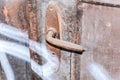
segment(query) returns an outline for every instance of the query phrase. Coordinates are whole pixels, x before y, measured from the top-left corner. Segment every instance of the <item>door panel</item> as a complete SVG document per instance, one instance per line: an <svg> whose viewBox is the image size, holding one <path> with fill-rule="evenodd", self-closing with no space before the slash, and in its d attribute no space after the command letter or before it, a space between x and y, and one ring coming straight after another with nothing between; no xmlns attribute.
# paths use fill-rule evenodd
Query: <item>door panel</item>
<svg viewBox="0 0 120 80"><path fill-rule="evenodd" d="M29 36L29 38L35 41L45 43L45 13L47 5L53 0L49 0L41 1L43 0L36 1L38 0L24 0L16 1L18 0L14 0L12 1L0 1L1 3L5 3L4 4L0 4L1 7L0 16L1 14L0 18L1 22L11 25L23 30L23 32L26 30L28 30ZM78 43L79 41L78 37L79 35L79 28L77 25L77 20L76 13L77 15L76 6L76 1L74 0L68 1L70 0L63 1L65 0L58 1L60 0L54 2L60 7L60 8L62 16L62 39L68 41L75 43ZM74 57L78 56L77 54L75 55L69 51L67 51L61 50L61 55L59 56L60 62L59 70L53 74L50 78L52 78L52 80L72 80L76 78L76 72L73 71L78 69L76 67L76 66L77 61ZM11 65L15 73L16 80L38 80L38 79L40 80L40 77L36 74L33 72L31 72L30 66L27 66L30 65L25 62L15 58L11 56L9 56L10 58ZM31 59L33 59L37 62L41 64L42 63L42 59L32 51L30 53L31 55ZM1 80L5 80L5 76L1 77L0 76ZM6 38L1 37L1 39L7 40L6 39ZM8 40L15 42L13 40L9 39ZM4 75L4 72L3 74L1 70L0 73ZM25 44L21 43L24 45L27 45ZM20 43L18 42L17 42L15 43ZM78 66L80 66L81 65L77 65ZM78 60L79 62L79 57ZM35 66L33 65L32 65L31 66ZM30 75L31 74L33 75Z"/></svg>
<svg viewBox="0 0 120 80"><path fill-rule="evenodd" d="M119 39L120 34L119 32L120 26L119 28L120 22L120 9L115 7L110 7L99 5L93 5L88 3L95 2L106 3L117 5L119 6L120 2L120 1L116 0L115 1L107 0L82 0L84 1L78 0L55 0L57 1L49 0L9 0L11 1L5 0L1 0L0 3L0 21L7 24L14 26L20 29L24 32L26 30L28 30L29 38L37 42L46 44L45 36L46 34L46 28L45 30L46 24L45 26L46 9L49 3L55 3L60 9L60 11L62 16L61 25L61 39L67 41L72 42L78 44L82 44L82 46L86 48L86 51L82 53L84 54L78 53L76 53L60 49L61 51L58 57L60 61L59 67L58 71L55 72L49 76L49 79L54 80L105 80L102 78L109 78L108 80L111 78L114 80L119 80L120 68L119 56L120 52L119 46L120 38ZM42 80L35 72L31 71L30 67L35 65L28 64L27 62L26 62L9 55L7 55L7 56L14 71L16 80ZM41 65L44 63L44 62L40 56L36 55L36 53L32 51L30 51L31 58ZM0 39L11 41L27 46L26 44L7 38L2 35L0 35ZM0 80L6 80L4 73L4 72L0 66Z"/></svg>
<svg viewBox="0 0 120 80"><path fill-rule="evenodd" d="M27 25L28 25L26 20L25 17L26 17L25 12L26 14L25 9L25 0L0 0L0 22L10 25L11 25L17 28L18 29L24 30L23 31L23 33L26 29L27 31ZM17 58L10 55L7 55L8 61L10 62L10 66L12 67L14 75L15 75L15 79L18 80L31 80L30 69L30 64L25 61L22 60ZM4 36L1 33L0 38L0 40L9 41L14 42L18 44L23 44L21 45L26 46L26 44L20 42ZM0 76L0 80L6 80L6 78L7 72L5 75L4 70L3 70L1 71L0 72L1 73ZM1 61L0 62L1 63L5 60ZM7 31L10 32L11 32L11 30ZM12 76L9 78L12 79ZM13 54L17 54L19 53L15 53ZM2 78L1 76L2 74L3 76ZM14 48L15 50L16 45ZM2 54L1 52L0 54ZM8 66L7 64L6 66ZM2 31L2 28L1 29Z"/></svg>
<svg viewBox="0 0 120 80"><path fill-rule="evenodd" d="M120 43L119 45L120 39L119 37L120 35L119 31L120 27L120 22L119 24L120 18L120 9L118 8L109 7L94 5L86 4L82 4L83 6L82 27L82 43L87 50L81 56L81 80L103 80L103 76L105 80L111 80L110 77L114 80L119 80L120 70L120 61L119 63L120 55ZM105 79L106 76L109 79ZM101 76L102 74L102 78Z"/></svg>
<svg viewBox="0 0 120 80"><path fill-rule="evenodd" d="M77 44L79 40L78 35L79 37L79 27L77 25L77 18L76 13L77 15L76 5L76 1L74 0L59 0L61 1L57 0L59 1L46 0L45 5L46 3L46 8L48 4L52 2L56 4L60 9L60 10L62 17L61 29L62 29L61 35L61 39L67 41L72 42ZM69 51L61 50L60 57L59 55L60 62L58 71L51 76L52 80L74 80L76 77L76 71L75 73L76 67L76 61L74 53L73 53ZM80 67L81 66L77 65L78 66ZM79 56L78 54L77 56Z"/></svg>

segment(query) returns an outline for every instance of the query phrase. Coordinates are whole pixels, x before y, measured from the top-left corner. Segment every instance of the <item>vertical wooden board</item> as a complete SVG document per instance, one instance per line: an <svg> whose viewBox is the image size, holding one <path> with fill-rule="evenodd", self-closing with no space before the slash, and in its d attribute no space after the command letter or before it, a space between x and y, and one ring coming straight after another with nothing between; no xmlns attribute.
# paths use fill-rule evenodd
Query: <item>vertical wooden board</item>
<svg viewBox="0 0 120 80"><path fill-rule="evenodd" d="M26 11L27 19L29 26L28 27L29 39L33 40L34 41L39 43L42 42L40 38L41 36L41 23L42 25L41 19L40 19L42 15L41 14L41 6L43 1L42 0L36 1L38 0L26 0ZM34 52L35 51L30 50L30 55L32 60L33 60L37 63L41 65L42 65L42 59L39 55ZM31 79L34 80L41 80L41 77L39 76L31 69L32 76ZM34 66L34 64L33 66L31 62L31 67Z"/></svg>
<svg viewBox="0 0 120 80"><path fill-rule="evenodd" d="M78 37L78 34L77 36L78 32L77 20L76 13L77 15L76 11L77 13L76 8L76 1L74 0L69 1L71 0L62 0L58 3L61 3L60 8L61 8L62 16L62 39L66 41L72 42L76 42L77 43L76 37ZM63 51L61 51L61 58L60 71L58 75L56 76L59 76L58 79L55 80L75 80L75 73L74 75L75 69L75 65L74 61L75 63L74 57L75 57L74 53Z"/></svg>
<svg viewBox="0 0 120 80"><path fill-rule="evenodd" d="M25 0L18 0L20 1L16 0L1 0L0 3L0 22L5 23L9 25L11 25L24 31L27 30L27 24L28 26L26 19L26 17L25 12L26 14L25 7ZM24 61L9 55L7 56L13 69L15 75L15 79L18 80L32 80L28 77L30 77L30 74L28 72L30 71L29 64L28 64ZM0 39L11 41L21 44L20 42L12 40L8 38L1 36L0 35ZM4 79L0 79L2 80L6 80L4 75ZM4 73L5 72L1 73L4 74ZM24 43L23 45L25 45ZM0 72L2 72L1 70Z"/></svg>
<svg viewBox="0 0 120 80"><path fill-rule="evenodd" d="M78 43L79 39L78 40L79 34L79 29L77 25L77 15L76 17L77 12L76 5L76 1L74 0L60 0L56 1L50 0L52 1L45 0L47 1L44 1L46 5L51 2L53 2L57 4L60 8L60 10L62 17L62 29L61 27L62 31L62 36L61 34L62 40L63 40L75 43ZM76 74L75 71L76 70L75 67L76 64L75 57L74 53L69 52L62 50L61 49L60 63L60 67L58 71L59 72L54 73L52 76L52 80L76 80L75 77L76 77L75 74Z"/></svg>
<svg viewBox="0 0 120 80"><path fill-rule="evenodd" d="M106 76L104 77L108 77L104 72L102 68L102 72L99 66L95 64L91 67L89 68L87 67L94 64L90 62L94 62L102 66L113 80L118 80L120 79L119 74L120 76L120 61L119 63L120 55L120 37L119 39L120 33L119 31L120 27L120 14L120 9L118 8L109 7L101 6L97 6L83 3L83 8L82 25L82 43L87 50L85 51L81 57L81 75L80 73L81 80L94 80L96 75L98 79L99 80L99 79L103 80L103 78L101 79L101 74L100 76L99 70L103 73L100 73ZM95 70L95 66L99 67ZM93 71L93 74L90 73L90 71Z"/></svg>
<svg viewBox="0 0 120 80"><path fill-rule="evenodd" d="M83 2L94 3L104 3L102 4L106 3L104 4L110 4L115 6L116 5L120 5L120 0L113 0L115 1L111 0L82 0Z"/></svg>

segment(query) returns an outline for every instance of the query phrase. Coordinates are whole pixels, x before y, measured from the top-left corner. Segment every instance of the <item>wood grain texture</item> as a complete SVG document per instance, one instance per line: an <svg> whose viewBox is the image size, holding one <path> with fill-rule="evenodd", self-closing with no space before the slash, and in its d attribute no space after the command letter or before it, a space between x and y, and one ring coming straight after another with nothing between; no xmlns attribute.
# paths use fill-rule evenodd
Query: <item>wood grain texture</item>
<svg viewBox="0 0 120 80"><path fill-rule="evenodd" d="M62 25L61 23L62 28L61 26L62 32L61 31L62 36L61 34L61 39L67 41L75 43L78 43L79 39L78 37L80 36L79 33L79 27L77 25L77 15L76 17L77 13L76 4L77 2L74 0L60 0L56 1L50 0L45 0L44 3L47 7L47 4L51 2L51 1L55 3L59 6L62 17ZM54 80L77 80L76 77L77 75L76 70L77 72L76 66L79 68L78 66L79 66L81 65L79 65L75 64L77 63L78 60L76 61L75 57L80 55L73 55L75 54L68 51L61 50L60 63L60 67L58 71L59 72L57 72L52 75L53 79ZM79 72L78 73L79 75Z"/></svg>
<svg viewBox="0 0 120 80"><path fill-rule="evenodd" d="M78 44L82 44L87 49L82 55L73 53L68 51L61 50L60 63L60 67L58 71L52 75L53 79L54 80L94 80L94 79L89 72L87 68L87 66L88 62L93 61L103 66L114 80L119 80L120 70L120 64L119 60L120 56L119 57L120 49L119 50L120 43L119 45L120 40L119 35L120 37L119 28L120 30L119 24L120 26L119 20L120 22L120 10L119 8L95 5L94 5L83 3L82 4L80 0L58 0L53 2L55 2L60 8L62 16L62 32L61 39ZM23 30L29 29L29 38L36 41L45 43L45 35L40 36L42 35L40 34L45 33L45 10L49 2L50 2L54 0L26 0L26 2L23 0L16 0L10 1L1 0L0 3L0 21L17 27L17 28L21 28ZM8 56L16 75L16 80L41 80L33 71L33 75L31 79L30 74L31 71L29 67L30 64L25 64L27 63L17 59L10 56ZM103 3L107 3L111 4L118 5L120 4L117 0L112 1L110 0L98 0L100 1L94 0L83 0L88 2L90 1ZM34 52L31 51L31 58L33 59L40 64L42 64L42 62L41 57L37 56ZM0 80L4 80L5 76L3 76L4 72L0 71ZM8 40L12 40L10 39L6 39L1 36L0 38L3 39Z"/></svg>
<svg viewBox="0 0 120 80"><path fill-rule="evenodd" d="M62 0L60 1L61 5L60 6L62 14L62 39L66 41L72 42L76 42L75 41L76 38L74 37L79 36L74 34L76 33L77 35L78 27L76 23L77 23L76 13L77 15L76 10L76 1L74 0L69 1L71 0ZM57 78L55 79L60 80L60 79L63 80L75 80L75 72L74 74L75 69L75 65L74 61L75 61L73 57L74 57L74 53L69 52L65 51L61 51L61 59L60 70L59 75L61 75Z"/></svg>
<svg viewBox="0 0 120 80"><path fill-rule="evenodd" d="M42 15L39 14L39 10L41 7L39 9L39 5L42 5L39 3L41 0L40 1L34 0L26 0L26 12L27 20L29 25L28 25L29 39L33 40L37 42L40 42L40 34L41 36L40 29L41 31L40 26L40 16ZM39 57L36 53L31 50L30 49L30 53L31 59L32 59L38 63L38 64L42 64L42 60L41 57ZM41 78L31 70L32 76L32 80L41 80ZM33 66L35 65L30 65Z"/></svg>
<svg viewBox="0 0 120 80"><path fill-rule="evenodd" d="M44 34L45 30L45 9L47 5L50 1L45 0L44 2L41 0L25 0L27 1L21 0L18 1L16 0L12 1L7 1L9 2L1 1L1 3L5 2L4 3L6 4L2 4L0 6L1 7L0 18L1 22L4 22L12 25L18 27L16 28L20 28L24 30L27 29L29 30L29 38L36 41L41 42L45 42L45 38L44 35L40 36L41 34L41 30ZM78 43L79 39L78 36L80 36L79 32L79 28L77 25L77 20L76 1L74 0L68 1L70 0L63 1L65 0L60 0L62 1L54 1L57 3L61 10L62 16L62 36L61 36L63 40L69 41L71 42ZM53 76L54 80L76 80L76 79L77 74L81 74L77 71L77 67L79 70L80 65L77 64L77 63L79 60L78 54L74 55L74 53L69 52L62 50L61 53L60 61L61 61L60 67L59 71L54 74ZM26 65L27 67L26 62L22 62L22 61L17 59L10 56L11 63L13 66L16 74L18 75L17 77L16 75L16 80L40 80L40 76L39 78L35 73L33 73L33 77L31 79L30 75L27 74L31 72L31 71L29 68L27 72ZM40 64L42 64L41 58L35 55L35 53L31 51L31 58L35 60ZM75 58L78 57L78 60ZM3 13L3 9L4 7L4 11ZM21 73L19 74L16 73Z"/></svg>
<svg viewBox="0 0 120 80"><path fill-rule="evenodd" d="M28 25L26 21L26 17L25 12L26 14L25 7L25 1L23 0L0 0L0 22L2 22L16 27L23 30L23 31L26 30L27 30L27 25ZM18 80L30 80L30 74L28 72L30 71L29 64L28 64L24 61L18 59L9 55L8 54L8 58L10 62L13 69L15 75L15 79ZM12 40L0 35L0 39L11 41L13 41L17 43L21 43L20 42ZM0 79L1 80L6 80L5 75L4 78L5 79L1 78L3 79ZM3 76L4 74L5 73L1 71L0 72L2 72ZM25 45L24 43L23 45Z"/></svg>
<svg viewBox="0 0 120 80"><path fill-rule="evenodd" d="M119 37L120 35L119 31L120 27L120 22L119 24L120 18L120 9L118 8L109 7L101 6L97 6L83 3L82 5L83 7L82 25L82 44L87 48L87 52L86 50L81 57L81 72L80 76L81 80L94 80L94 79L89 72L87 68L88 63L91 61L93 61L101 65L106 69L109 74L113 79L114 80L118 80L120 79L119 74L120 76L120 61L119 63L120 55L120 43L119 45L120 39Z"/></svg>

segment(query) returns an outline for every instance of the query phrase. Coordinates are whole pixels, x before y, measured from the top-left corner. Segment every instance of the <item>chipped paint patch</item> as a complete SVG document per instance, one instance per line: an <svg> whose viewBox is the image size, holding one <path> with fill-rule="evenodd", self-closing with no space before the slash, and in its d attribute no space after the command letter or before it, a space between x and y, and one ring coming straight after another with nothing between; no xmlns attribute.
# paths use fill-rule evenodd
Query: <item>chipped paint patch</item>
<svg viewBox="0 0 120 80"><path fill-rule="evenodd" d="M3 8L3 12L6 24L7 23L9 22L8 11L5 5Z"/></svg>

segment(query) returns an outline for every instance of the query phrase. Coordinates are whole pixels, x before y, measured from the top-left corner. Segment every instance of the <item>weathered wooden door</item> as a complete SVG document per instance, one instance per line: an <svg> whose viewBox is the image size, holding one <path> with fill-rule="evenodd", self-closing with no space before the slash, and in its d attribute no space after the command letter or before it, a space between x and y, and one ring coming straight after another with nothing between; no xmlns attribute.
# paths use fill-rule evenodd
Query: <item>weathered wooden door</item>
<svg viewBox="0 0 120 80"><path fill-rule="evenodd" d="M15 80L44 80L42 78L46 80L119 80L120 70L120 64L119 60L120 56L120 37L119 39L120 33L119 34L120 25L120 1L118 0L63 0L1 0L0 3L0 26L1 26L1 22L2 23L16 27L16 28L21 30L21 34L26 32L27 31L28 32L27 41L24 42L30 42L30 40L32 40L36 42L46 44L49 49L49 43L48 45L45 37L47 33L46 30L46 11L48 4L53 3L59 7L59 9L61 16L61 31L60 36L62 40L74 43L80 45L82 45L85 49L84 53L79 53L73 52L58 48L57 47L52 45L55 49L53 50L59 50L60 52L55 54L59 60L59 64L57 67L59 66L58 70L53 73L52 72L50 76L43 76L48 73L46 73L41 76L34 71L33 68L34 65L31 60L31 62L19 59L14 56L9 55L11 54L4 53L6 54L11 65L14 73L15 75ZM18 44L24 45L26 47L30 46L29 45L19 40L14 40L14 36L13 38L7 36L3 33L1 33L2 32L4 28L0 27L0 41L0 45L3 45L1 40L5 41L9 41L14 42ZM29 57L40 65L44 65L44 57L39 56L35 51L29 50L30 52ZM7 72L3 67L4 59L3 60L0 56L1 64L0 76L0 80L14 80L12 77L9 79L6 76ZM12 49L24 51L24 49L20 49L15 48L16 46ZM2 46L0 46L0 53L2 50ZM42 68L38 69L35 70L42 70ZM45 68L48 70L49 66ZM12 32L9 33L12 35ZM10 76L10 74L7 75Z"/></svg>
<svg viewBox="0 0 120 80"><path fill-rule="evenodd" d="M10 54L6 54L10 52L15 55L18 54L19 56L19 51L23 51L24 54L24 50L19 48L18 49L17 45L28 46L23 42L23 43L19 41L23 38L15 40L14 38L11 38L12 36L17 35L17 34L16 29L21 29L22 31L23 29L23 32L27 30L28 29L28 25L29 25L27 21L26 12L25 6L26 8L25 0L0 0L0 23L1 21L0 27L1 25L0 30L1 30L0 39L1 46L0 51L0 61L1 65L0 70L0 80L31 80L30 65L30 63L27 63L27 62L16 57ZM7 41L11 43L13 42L18 45L6 43L6 50L8 47L8 51L7 49L6 52L2 52L3 48L3 45L5 46L5 43L3 41L7 42ZM16 28L15 30L15 28L7 26L8 25L10 25L16 27ZM10 35L11 36L6 36L5 33ZM12 49L9 49L10 47ZM4 28L3 26L4 24ZM3 34L2 32L3 30ZM20 35L19 33L18 35ZM4 44L2 44L3 42ZM12 70L13 68L13 72ZM6 28L5 26L6 25Z"/></svg>
<svg viewBox="0 0 120 80"><path fill-rule="evenodd" d="M119 31L120 27L120 22L119 24L120 19L119 17L120 11L119 4L120 6L119 0L113 0L115 1L107 0L83 0L82 6L83 14L81 19L82 23L82 35L81 42L83 45L87 50L81 56L81 62L80 79L83 80L118 80L120 79L119 74L120 76L120 64L119 60L120 56L119 48L120 44L119 45L120 39L119 37L120 35Z"/></svg>

